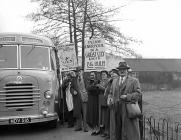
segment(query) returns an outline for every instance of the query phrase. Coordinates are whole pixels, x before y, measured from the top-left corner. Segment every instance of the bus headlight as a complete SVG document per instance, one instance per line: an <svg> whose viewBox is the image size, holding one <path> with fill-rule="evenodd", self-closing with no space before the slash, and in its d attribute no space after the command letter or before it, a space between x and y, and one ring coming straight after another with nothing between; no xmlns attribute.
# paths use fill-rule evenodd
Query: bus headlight
<svg viewBox="0 0 181 140"><path fill-rule="evenodd" d="M44 97L47 99L51 99L53 96L52 92L51 92L48 90L44 92Z"/></svg>
<svg viewBox="0 0 181 140"><path fill-rule="evenodd" d="M48 111L46 110L42 110L42 114L45 115L49 114L48 113Z"/></svg>
<svg viewBox="0 0 181 140"><path fill-rule="evenodd" d="M46 108L42 108L41 112L45 117L48 113L48 109Z"/></svg>

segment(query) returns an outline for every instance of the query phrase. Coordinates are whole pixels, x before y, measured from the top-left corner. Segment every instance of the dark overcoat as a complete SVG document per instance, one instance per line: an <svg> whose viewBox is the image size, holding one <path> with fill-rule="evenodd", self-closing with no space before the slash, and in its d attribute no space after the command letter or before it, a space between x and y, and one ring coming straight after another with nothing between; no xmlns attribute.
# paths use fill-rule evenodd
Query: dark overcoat
<svg viewBox="0 0 181 140"><path fill-rule="evenodd" d="M81 118L81 106L82 108L81 103L81 97L77 82L78 77L77 79L77 77L73 77L71 81L71 84L70 91L73 96L73 107L74 105L73 112L73 116L76 118ZM75 96L74 91L78 92L77 93Z"/></svg>
<svg viewBox="0 0 181 140"><path fill-rule="evenodd" d="M92 128L96 128L94 127L98 126L99 118L99 114L98 97L99 93L97 85L99 83L96 81L88 81L86 85L86 87L88 94L87 110L87 121L88 125Z"/></svg>
<svg viewBox="0 0 181 140"><path fill-rule="evenodd" d="M113 107L113 105L108 103L108 102L106 103L108 104L110 111L110 121L107 123L110 123L109 127L110 125L110 140L116 140L116 120L115 122L116 116L115 111L115 107ZM112 96L111 92L110 92L113 80L112 78L111 78L108 83L107 87L105 91L105 96L109 98L112 98Z"/></svg>
<svg viewBox="0 0 181 140"><path fill-rule="evenodd" d="M116 129L117 139L120 140L140 140L140 135L138 118L133 119L129 119L127 114L126 107L126 102L121 100L120 101L120 96L123 95L127 95L126 100L127 101L138 101L141 97L141 93L139 81L135 78L128 76L124 82L120 85L119 84L119 77L113 80L111 90L111 94L113 95L114 105L116 116Z"/></svg>

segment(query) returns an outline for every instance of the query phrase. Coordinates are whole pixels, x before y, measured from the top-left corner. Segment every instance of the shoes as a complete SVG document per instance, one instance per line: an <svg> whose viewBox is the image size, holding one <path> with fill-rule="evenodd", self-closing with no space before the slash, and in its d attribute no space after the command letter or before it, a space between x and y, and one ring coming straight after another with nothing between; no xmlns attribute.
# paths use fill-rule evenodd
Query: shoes
<svg viewBox="0 0 181 140"><path fill-rule="evenodd" d="M95 130L94 132L91 133L92 136L95 136L96 134Z"/></svg>
<svg viewBox="0 0 181 140"><path fill-rule="evenodd" d="M105 137L104 140L110 140L110 138L109 137Z"/></svg>
<svg viewBox="0 0 181 140"><path fill-rule="evenodd" d="M100 135L102 136L100 137L106 137L108 135L104 133Z"/></svg>
<svg viewBox="0 0 181 140"><path fill-rule="evenodd" d="M111 137L107 134L105 138L106 139L108 139L109 140L110 138Z"/></svg>
<svg viewBox="0 0 181 140"><path fill-rule="evenodd" d="M100 130L98 130L97 132L96 130L96 135L99 135L100 134Z"/></svg>
<svg viewBox="0 0 181 140"><path fill-rule="evenodd" d="M75 126L73 125L68 125L67 128L71 128Z"/></svg>
<svg viewBox="0 0 181 140"><path fill-rule="evenodd" d="M74 131L81 131L83 129L81 128L78 128L74 129Z"/></svg>
<svg viewBox="0 0 181 140"><path fill-rule="evenodd" d="M88 130L86 129L84 129L84 132L88 132Z"/></svg>

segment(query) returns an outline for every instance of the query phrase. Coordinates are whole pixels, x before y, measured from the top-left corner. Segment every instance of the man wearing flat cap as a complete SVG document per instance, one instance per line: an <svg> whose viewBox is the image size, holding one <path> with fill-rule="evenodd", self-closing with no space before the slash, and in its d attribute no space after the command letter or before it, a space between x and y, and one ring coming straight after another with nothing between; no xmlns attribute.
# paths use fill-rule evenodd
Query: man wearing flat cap
<svg viewBox="0 0 181 140"><path fill-rule="evenodd" d="M126 108L126 103L129 102L134 102L138 101L141 97L141 91L139 82L137 79L130 76L128 76L128 69L130 68L125 61L121 61L118 66L117 69L120 77L113 79L112 85L110 91L113 96L113 103L115 108L116 126L116 139L119 140L140 140L140 135L138 118L130 119L128 116Z"/></svg>

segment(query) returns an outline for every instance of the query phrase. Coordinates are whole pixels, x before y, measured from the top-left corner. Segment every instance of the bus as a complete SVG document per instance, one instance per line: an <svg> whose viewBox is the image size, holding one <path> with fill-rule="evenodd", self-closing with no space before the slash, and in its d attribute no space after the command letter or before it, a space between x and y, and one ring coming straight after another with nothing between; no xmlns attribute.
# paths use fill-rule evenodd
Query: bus
<svg viewBox="0 0 181 140"><path fill-rule="evenodd" d="M51 40L48 38L41 36L32 34L16 33L0 33L0 125L12 125L37 123L42 122L46 122L51 124L51 126L56 127L58 119L59 103L59 83L57 70L58 70L57 64L56 53L56 49Z"/></svg>

